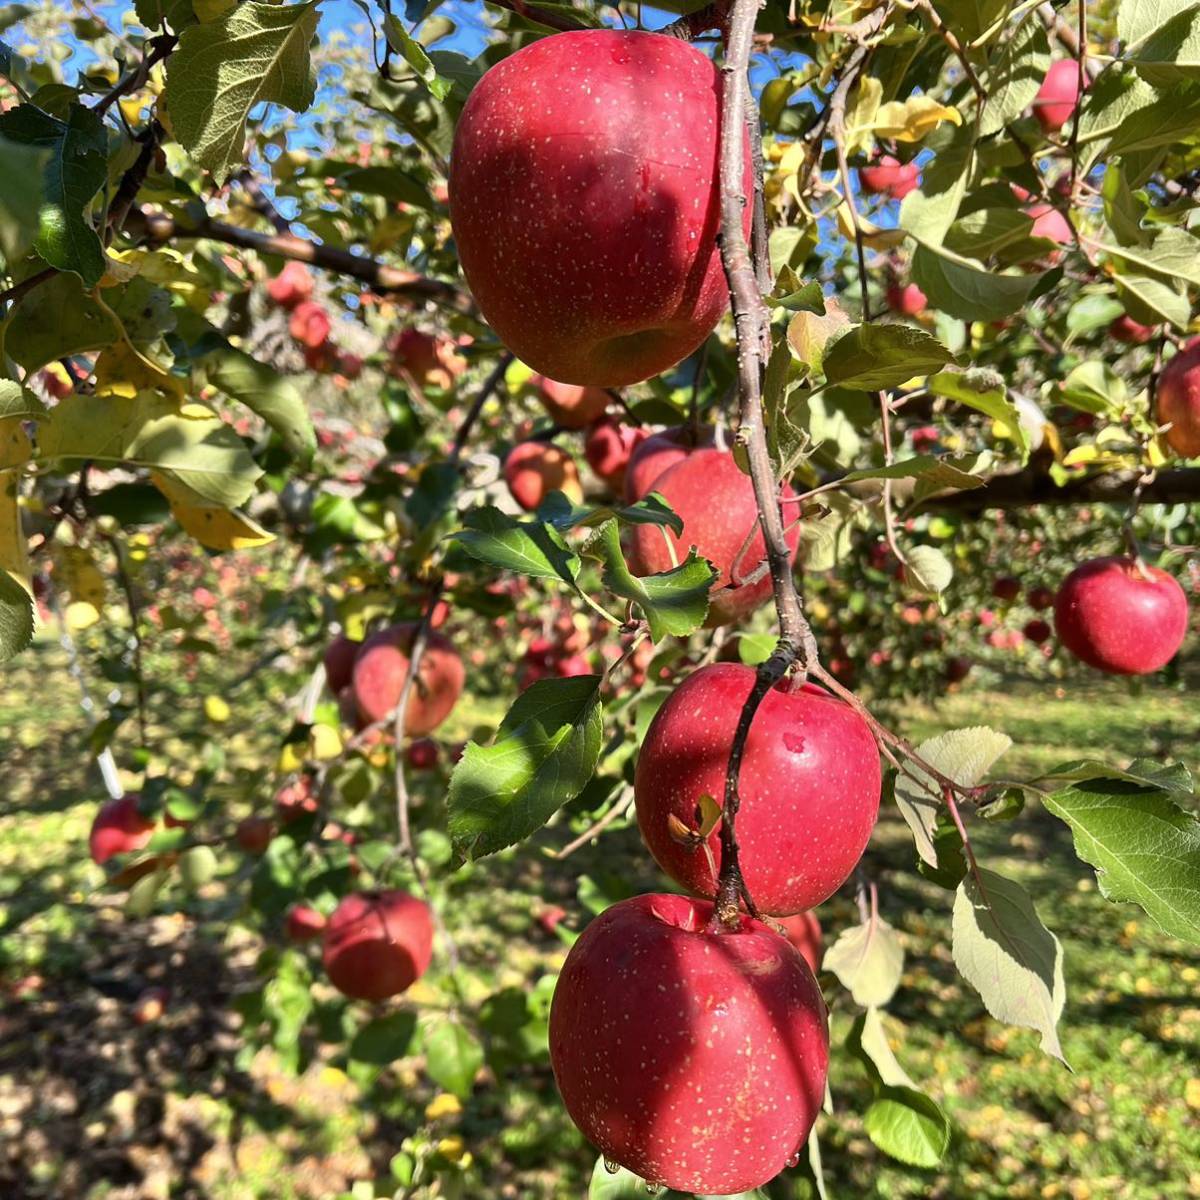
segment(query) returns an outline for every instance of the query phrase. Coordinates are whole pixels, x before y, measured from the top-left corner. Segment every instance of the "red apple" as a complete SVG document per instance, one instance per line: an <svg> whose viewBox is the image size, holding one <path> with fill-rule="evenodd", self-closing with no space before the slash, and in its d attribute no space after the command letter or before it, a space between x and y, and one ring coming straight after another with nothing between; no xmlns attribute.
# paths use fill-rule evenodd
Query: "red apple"
<svg viewBox="0 0 1200 1200"><path fill-rule="evenodd" d="M1157 328L1139 323L1127 314L1123 314L1115 319L1109 326L1109 334L1114 340L1131 345L1141 345L1151 340L1157 332Z"/></svg>
<svg viewBox="0 0 1200 1200"><path fill-rule="evenodd" d="M824 1097L828 1060L827 1014L819 989L804 959L784 938L746 915L733 933L711 928L711 903L675 894L640 895L612 906L590 923L568 954L557 983L551 1009L549 1039L552 1067L568 1114L608 1161L624 1166L652 1183L686 1192L724 1195L749 1191L775 1178L802 1150Z"/></svg>
<svg viewBox="0 0 1200 1200"><path fill-rule="evenodd" d="M1079 65L1075 59L1062 59L1052 63L1032 104L1033 114L1045 132L1057 132L1071 119L1079 98Z"/></svg>
<svg viewBox="0 0 1200 1200"><path fill-rule="evenodd" d="M436 768L439 758L439 748L436 742L429 738L420 738L410 743L406 751L406 762L413 771L428 771Z"/></svg>
<svg viewBox="0 0 1200 1200"><path fill-rule="evenodd" d="M307 266L301 262L289 261L284 266L279 275L268 281L267 286L268 295L273 302L286 309L292 309L311 298L314 288L313 278Z"/></svg>
<svg viewBox="0 0 1200 1200"><path fill-rule="evenodd" d="M350 353L338 351L336 358L336 370L339 375L349 381L357 380L361 375L364 364L364 360L361 356Z"/></svg>
<svg viewBox="0 0 1200 1200"><path fill-rule="evenodd" d="M940 440L940 433L936 426L929 425L916 428L910 434L914 452L920 454L936 449Z"/></svg>
<svg viewBox="0 0 1200 1200"><path fill-rule="evenodd" d="M585 656L579 654L573 654L559 660L555 667L555 673L560 677L570 677L586 675L593 673L591 665Z"/></svg>
<svg viewBox="0 0 1200 1200"><path fill-rule="evenodd" d="M504 462L503 473L513 498L528 511L534 511L551 491L561 491L576 504L582 502L583 494L577 466L573 458L559 447L541 442L530 441L519 443L510 451Z"/></svg>
<svg viewBox="0 0 1200 1200"><path fill-rule="evenodd" d="M235 830L235 839L239 847L246 852L255 856L264 854L273 837L273 826L271 820L265 816L253 815L241 820Z"/></svg>
<svg viewBox="0 0 1200 1200"><path fill-rule="evenodd" d="M39 380L49 395L56 399L62 399L74 392L74 383L60 364L54 363L39 373Z"/></svg>
<svg viewBox="0 0 1200 1200"><path fill-rule="evenodd" d="M1161 425L1171 424L1165 435L1167 443L1176 453L1185 458L1200 457L1200 337L1192 339L1167 365L1158 377L1156 392L1157 419Z"/></svg>
<svg viewBox="0 0 1200 1200"><path fill-rule="evenodd" d="M323 964L332 984L345 995L358 999L377 1001L402 993L426 971L432 958L433 923L428 905L404 891L398 889L350 894L339 903L324 929Z"/></svg>
<svg viewBox="0 0 1200 1200"><path fill-rule="evenodd" d="M701 345L728 307L728 291L715 240L719 225L718 155L721 78L710 57L681 40L639 31L592 30L562 33L536 40L493 66L475 87L457 123L450 177L450 212L460 261L479 307L502 341L532 368L556 380L586 386L619 387L646 379L678 363ZM752 178L748 138L744 183L750 195ZM745 206L745 230L750 228L752 205Z"/></svg>
<svg viewBox="0 0 1200 1200"><path fill-rule="evenodd" d="M416 623L406 622L386 628L365 641L354 665L352 685L360 717L369 724L380 720L393 711L398 703L409 664L408 652L417 628ZM417 680L410 692L404 730L409 736L431 733L451 712L463 689L465 674L461 659L451 643L441 634L430 631Z"/></svg>
<svg viewBox="0 0 1200 1200"><path fill-rule="evenodd" d="M291 824L318 811L319 800L314 788L312 775L302 774L277 791L274 800L277 814L284 825Z"/></svg>
<svg viewBox="0 0 1200 1200"><path fill-rule="evenodd" d="M745 747L740 777L741 808L736 822L743 872L750 893L761 912L784 916L817 906L841 886L860 859L877 819L881 778L876 742L864 720L849 706L810 684L791 691L787 682L769 691L756 712ZM635 797L639 826L649 850L669 876L696 894L713 896L720 863L719 829L713 829L707 840L708 853L678 840L679 825L695 831L701 798L707 794L722 805L729 754L741 709L756 677L753 667L719 662L696 671L667 698L648 729L636 766Z"/></svg>
<svg viewBox="0 0 1200 1200"><path fill-rule="evenodd" d="M899 200L918 187L919 168L916 163L901 164L893 155L883 155L876 158L871 165L859 169L861 189L864 194L888 194L891 198Z"/></svg>
<svg viewBox="0 0 1200 1200"><path fill-rule="evenodd" d="M89 851L93 862L100 866L114 856L141 849L150 841L154 828L154 822L146 819L139 810L139 795L131 794L118 799L111 800L102 806L92 824L89 839Z"/></svg>
<svg viewBox="0 0 1200 1200"><path fill-rule="evenodd" d="M955 656L947 659L945 671L946 678L949 683L958 683L963 681L969 674L973 665L970 659L962 656Z"/></svg>
<svg viewBox="0 0 1200 1200"><path fill-rule="evenodd" d="M351 681L354 661L363 643L349 638L343 633L339 633L329 644L324 654L324 664L327 685L334 694L340 693Z"/></svg>
<svg viewBox="0 0 1200 1200"><path fill-rule="evenodd" d="M556 424L567 429L581 429L602 417L610 401L608 394L601 388L580 386L561 383L536 375L533 380L539 387L539 398L547 413Z"/></svg>
<svg viewBox="0 0 1200 1200"><path fill-rule="evenodd" d="M635 575L643 576L668 571L673 565L668 539L678 561L683 561L692 546L720 572L712 589L707 626L733 623L763 604L772 594L771 578L766 572L754 584L733 584L754 572L765 557L765 543L760 529L756 530L744 555L741 550L757 519L757 509L751 479L740 471L730 451L708 448L693 451L654 480L652 490L662 495L683 522L682 538L664 527L642 524L631 529L629 564ZM794 557L801 533L797 524L787 533L787 543ZM795 521L797 509L794 505L784 509L785 526ZM796 495L788 484L783 487L784 498Z"/></svg>
<svg viewBox="0 0 1200 1200"><path fill-rule="evenodd" d="M311 941L323 935L327 922L323 914L309 906L297 903L288 910L285 921L285 935L289 941L300 943Z"/></svg>
<svg viewBox="0 0 1200 1200"><path fill-rule="evenodd" d="M1020 581L1016 578L1011 576L1000 576L993 580L991 591L996 598L1006 602L1012 602L1019 596L1021 589Z"/></svg>
<svg viewBox="0 0 1200 1200"><path fill-rule="evenodd" d="M696 448L711 446L715 431L710 427L702 427L697 438L689 426L676 426L651 435L633 449L626 470L624 489L626 502L636 502L652 491L654 482L670 467L683 460Z"/></svg>
<svg viewBox="0 0 1200 1200"><path fill-rule="evenodd" d="M1074 569L1060 587L1055 604L1055 628L1062 643L1077 659L1110 674L1137 675L1155 672L1176 654L1186 634L1188 619L1187 599L1180 584L1163 570L1137 563L1130 558L1114 556L1086 561Z"/></svg>
<svg viewBox="0 0 1200 1200"><path fill-rule="evenodd" d="M1025 624L1022 631L1025 639L1037 645L1041 645L1048 641L1052 634L1052 629L1048 622L1039 618L1033 618Z"/></svg>
<svg viewBox="0 0 1200 1200"><path fill-rule="evenodd" d="M387 344L393 368L411 376L419 386L446 389L467 369L466 360L460 355L454 342L444 336L435 337L410 327L389 337Z"/></svg>
<svg viewBox="0 0 1200 1200"><path fill-rule="evenodd" d="M793 915L780 918L779 922L788 941L799 951L814 974L819 970L823 955L823 935L819 920L813 911L805 911Z"/></svg>
<svg viewBox="0 0 1200 1200"><path fill-rule="evenodd" d="M588 431L584 445L584 455L592 469L615 493L622 493L629 461L634 450L648 438L649 434L645 429L629 425L624 425L610 418L603 418L592 425Z"/></svg>
<svg viewBox="0 0 1200 1200"><path fill-rule="evenodd" d="M1025 211L1033 220L1029 236L1049 240L1060 246L1071 246L1074 242L1074 235L1070 224L1059 210L1046 203L1036 203L1026 207ZM1045 256L1047 262L1054 264L1062 259L1062 251L1054 251Z"/></svg>
<svg viewBox="0 0 1200 1200"><path fill-rule="evenodd" d="M544 932L549 935L554 935L559 923L566 917L567 913L563 907L556 905L550 905L542 908L537 914L535 919Z"/></svg>
<svg viewBox="0 0 1200 1200"><path fill-rule="evenodd" d="M329 315L319 303L308 299L299 303L292 312L289 322L289 331L292 337L306 347L315 350L326 344L332 327Z"/></svg>
<svg viewBox="0 0 1200 1200"><path fill-rule="evenodd" d="M161 986L155 986L144 990L137 998L134 1003L132 1014L134 1022L139 1026L153 1023L159 1020L165 1012L170 996L169 988Z"/></svg>
<svg viewBox="0 0 1200 1200"><path fill-rule="evenodd" d="M885 297L889 309L898 315L915 316L925 311L928 302L925 293L914 283L903 285L895 283L886 288Z"/></svg>
<svg viewBox="0 0 1200 1200"><path fill-rule="evenodd" d="M1032 609L1039 612L1044 611L1052 607L1054 602L1054 592L1043 584L1031 589L1027 595L1027 602Z"/></svg>

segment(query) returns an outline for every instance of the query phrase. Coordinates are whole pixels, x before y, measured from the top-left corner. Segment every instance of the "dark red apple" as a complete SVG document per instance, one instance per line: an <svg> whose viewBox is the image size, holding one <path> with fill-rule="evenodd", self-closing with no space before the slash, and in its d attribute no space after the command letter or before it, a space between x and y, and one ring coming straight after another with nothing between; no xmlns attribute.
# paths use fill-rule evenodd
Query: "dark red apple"
<svg viewBox="0 0 1200 1200"><path fill-rule="evenodd" d="M293 309L302 302L310 300L314 289L314 281L306 264L289 260L278 275L267 282L267 292L273 302L286 309Z"/></svg>
<svg viewBox="0 0 1200 1200"><path fill-rule="evenodd" d="M362 645L360 641L350 639L343 633L339 633L328 646L323 657L327 684L334 694L340 693L351 681L354 661Z"/></svg>
<svg viewBox="0 0 1200 1200"><path fill-rule="evenodd" d="M1027 595L1027 602L1032 609L1039 612L1044 611L1052 607L1054 602L1054 592L1049 588L1043 585L1031 588Z"/></svg>
<svg viewBox="0 0 1200 1200"><path fill-rule="evenodd" d="M296 904L288 910L285 921L285 935L289 941L300 943L310 941L322 936L327 923L323 914L308 905Z"/></svg>
<svg viewBox="0 0 1200 1200"><path fill-rule="evenodd" d="M697 449L656 478L651 490L662 495L683 522L682 538L664 527L642 524L631 529L629 564L633 573L640 576L665 572L674 565L668 539L677 560L682 562L692 545L719 573L711 594L709 614L706 623L709 627L736 622L770 598L773 590L768 572L752 584L738 582L753 573L765 557L765 543L760 529L755 529L757 510L751 479L738 468L731 452L714 448ZM797 523L786 536L793 557L801 535ZM784 509L785 526L794 523L797 509L795 505ZM788 484L783 487L784 498L796 495ZM753 528L754 533L744 555L741 550Z"/></svg>
<svg viewBox="0 0 1200 1200"><path fill-rule="evenodd" d="M1000 576L993 580L991 591L996 598L1006 602L1012 602L1020 595L1021 585L1019 579L1011 576Z"/></svg>
<svg viewBox="0 0 1200 1200"><path fill-rule="evenodd" d="M526 510L534 511L551 491L561 491L577 504L582 501L583 495L577 465L572 457L557 446L536 441L518 443L509 453L504 462L503 473L513 498Z"/></svg>
<svg viewBox="0 0 1200 1200"><path fill-rule="evenodd" d="M969 674L973 665L970 659L963 656L955 656L947 659L945 672L948 683L958 683L963 681Z"/></svg>
<svg viewBox="0 0 1200 1200"><path fill-rule="evenodd" d="M420 738L411 742L406 751L406 761L411 770L423 772L435 769L439 760L439 748L436 742L429 738Z"/></svg>
<svg viewBox="0 0 1200 1200"><path fill-rule="evenodd" d="M779 922L783 928L785 937L799 951L814 974L819 971L824 949L822 929L816 914L811 911L805 911L793 915L780 918Z"/></svg>
<svg viewBox="0 0 1200 1200"><path fill-rule="evenodd" d="M784 938L746 915L733 933L711 928L712 903L678 895L650 894L618 902L592 921L570 950L557 983L550 1013L549 1046L555 1077L568 1114L608 1161L620 1164L652 1183L685 1192L724 1195L749 1191L773 1179L801 1152L824 1097L828 1060L827 1014L819 989L804 959Z"/></svg>
<svg viewBox="0 0 1200 1200"><path fill-rule="evenodd" d="M346 996L376 1002L402 993L426 971L432 958L433 923L428 905L404 891L397 889L350 894L339 903L324 929L323 964L332 984Z"/></svg>
<svg viewBox="0 0 1200 1200"><path fill-rule="evenodd" d="M1157 331L1156 327L1142 324L1136 321L1126 313L1113 320L1109 327L1109 334L1115 340L1126 344L1141 345L1151 340L1155 335Z"/></svg>
<svg viewBox="0 0 1200 1200"><path fill-rule="evenodd" d="M626 474L631 455L650 435L645 429L621 423L606 417L594 423L587 432L584 445L584 455L592 469L617 495L623 492Z"/></svg>
<svg viewBox="0 0 1200 1200"><path fill-rule="evenodd" d="M895 282L887 288L885 294L886 303L891 311L899 315L916 316L925 310L928 302L925 293L915 284L911 283L904 285Z"/></svg>
<svg viewBox="0 0 1200 1200"><path fill-rule="evenodd" d="M1025 639L1039 646L1045 643L1052 635L1052 629L1048 622L1038 617L1027 622L1022 630Z"/></svg>
<svg viewBox="0 0 1200 1200"><path fill-rule="evenodd" d="M416 623L406 622L391 626L373 635L364 642L354 664L352 684L359 714L369 724L380 720L392 712L399 701L409 663L408 652L417 628ZM404 731L411 736L430 733L446 719L460 696L465 680L465 671L458 653L444 635L431 630L421 662L418 679L410 691Z"/></svg>
<svg viewBox="0 0 1200 1200"><path fill-rule="evenodd" d="M1200 458L1200 337L1192 339L1167 365L1159 375L1156 390L1157 421L1162 425L1171 424L1165 435L1168 445L1183 458Z"/></svg>
<svg viewBox="0 0 1200 1200"><path fill-rule="evenodd" d="M919 168L916 163L901 164L893 155L882 155L875 159L871 165L859 169L861 189L865 194L888 194L891 198L899 200L918 187Z"/></svg>
<svg viewBox="0 0 1200 1200"><path fill-rule="evenodd" d="M728 307L728 290L715 240L719 225L718 155L721 78L711 58L679 39L638 31L592 30L561 33L534 41L493 66L474 88L457 124L450 175L450 214L460 261L479 307L502 341L532 368L553 379L584 386L617 387L639 382L665 370L698 349ZM744 185L750 190L752 175L748 139ZM750 230L751 206L745 206L745 229Z"/></svg>
<svg viewBox="0 0 1200 1200"><path fill-rule="evenodd" d="M542 376L535 376L533 381L538 387L540 400L547 413L556 424L566 429L581 429L602 417L610 401L608 394L601 388L589 387L560 383Z"/></svg>
<svg viewBox="0 0 1200 1200"><path fill-rule="evenodd" d="M283 825L291 824L307 816L316 813L319 807L319 799L315 790L312 775L301 774L278 790L274 799L276 812Z"/></svg>
<svg viewBox="0 0 1200 1200"><path fill-rule="evenodd" d="M1138 675L1154 672L1171 660L1183 642L1188 622L1188 604L1181 585L1168 573L1124 557L1112 556L1086 561L1074 569L1060 587L1055 604L1055 625L1060 641L1076 658L1109 674Z"/></svg>
<svg viewBox="0 0 1200 1200"><path fill-rule="evenodd" d="M878 815L881 775L877 745L865 721L849 706L810 684L792 691L786 683L769 691L756 713L746 744L740 775L741 808L736 822L743 872L750 894L761 911L776 917L815 907L838 889L858 863ZM711 830L705 847L695 848L677 836L681 830L696 830L701 797L708 795L722 805L729 754L741 709L756 677L753 667L719 662L696 671L675 690L659 710L647 732L636 766L635 797L639 826L649 850L669 876L696 894L713 896L721 858L718 829Z"/></svg>
<svg viewBox="0 0 1200 1200"><path fill-rule="evenodd" d="M255 856L264 854L273 837L273 826L271 820L265 816L253 815L241 820L235 830L235 839L239 847L246 852Z"/></svg>
<svg viewBox="0 0 1200 1200"><path fill-rule="evenodd" d="M641 499L654 489L653 484L666 470L686 458L694 449L711 446L715 431L710 427L702 427L697 438L689 426L676 426L651 435L638 445L631 453L625 476L624 491L626 501L632 503Z"/></svg>
<svg viewBox="0 0 1200 1200"><path fill-rule="evenodd" d="M89 851L93 862L100 866L114 856L141 849L150 841L154 828L154 822L146 819L139 810L139 796L135 793L107 802L102 806L93 822L89 837Z"/></svg>
<svg viewBox="0 0 1200 1200"><path fill-rule="evenodd" d="M1033 114L1045 132L1057 132L1071 119L1079 98L1079 65L1075 59L1062 59L1052 63L1032 104Z"/></svg>

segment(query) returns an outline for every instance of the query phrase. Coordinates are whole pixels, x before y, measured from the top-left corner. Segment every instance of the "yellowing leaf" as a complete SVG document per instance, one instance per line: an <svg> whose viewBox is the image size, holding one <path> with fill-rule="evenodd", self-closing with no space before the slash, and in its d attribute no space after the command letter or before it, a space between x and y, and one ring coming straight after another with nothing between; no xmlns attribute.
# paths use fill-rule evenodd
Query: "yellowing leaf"
<svg viewBox="0 0 1200 1200"><path fill-rule="evenodd" d="M858 218L858 224L862 234L864 244L872 249L883 250L892 249L902 244L907 236L904 230L897 228L886 229L875 225L860 214ZM854 240L854 225L848 205L844 201L838 205L836 212L838 226L842 236L850 240Z"/></svg>
<svg viewBox="0 0 1200 1200"><path fill-rule="evenodd" d="M327 725L319 724L313 727L310 737L311 755L317 761L323 761L335 759L342 753L343 746L341 738L336 730Z"/></svg>
<svg viewBox="0 0 1200 1200"><path fill-rule="evenodd" d="M282 774L291 774L301 769L304 764L304 758L299 743L287 743L281 747L276 769Z"/></svg>
<svg viewBox="0 0 1200 1200"><path fill-rule="evenodd" d="M31 573L27 546L20 520L18 475L14 472L0 474L0 570L6 571L18 580L26 590L32 594Z"/></svg>
<svg viewBox="0 0 1200 1200"><path fill-rule="evenodd" d="M880 108L883 91L882 83L871 76L866 76L860 79L859 85L855 92L855 98L846 116L846 149L848 154L867 150L870 144L877 114Z"/></svg>
<svg viewBox="0 0 1200 1200"><path fill-rule="evenodd" d="M144 391L151 391L176 400L182 400L186 390L185 381L160 369L138 353L124 340L102 351L95 365L95 395L100 396L113 396L132 400Z"/></svg>
<svg viewBox="0 0 1200 1200"><path fill-rule="evenodd" d="M942 121L948 121L960 127L963 119L957 109L940 104L927 95L914 95L903 101L891 101L880 106L874 116L872 127L877 137L904 142L919 142Z"/></svg>
<svg viewBox="0 0 1200 1200"><path fill-rule="evenodd" d="M441 1093L428 1104L425 1110L426 1119L435 1120L443 1117L458 1116L463 1110L462 1105L458 1098L450 1093Z"/></svg>
<svg viewBox="0 0 1200 1200"><path fill-rule="evenodd" d="M69 631L73 633L84 630L97 623L100 618L100 612L95 606L85 601L74 601L67 604L63 612L64 623Z"/></svg>
<svg viewBox="0 0 1200 1200"><path fill-rule="evenodd" d="M252 548L268 544L274 540L274 535L263 529L240 511L207 506L191 505L180 502L173 498L170 489L157 473L152 473L152 481L167 495L172 513L183 529L208 550L236 550Z"/></svg>
<svg viewBox="0 0 1200 1200"><path fill-rule="evenodd" d="M1187 1081L1185 1088L1185 1099L1187 1106L1193 1109L1200 1110L1200 1078L1194 1078Z"/></svg>
<svg viewBox="0 0 1200 1200"><path fill-rule="evenodd" d="M218 724L226 722L231 715L231 709L227 702L220 696L210 695L204 699L204 709L206 717L211 721Z"/></svg>

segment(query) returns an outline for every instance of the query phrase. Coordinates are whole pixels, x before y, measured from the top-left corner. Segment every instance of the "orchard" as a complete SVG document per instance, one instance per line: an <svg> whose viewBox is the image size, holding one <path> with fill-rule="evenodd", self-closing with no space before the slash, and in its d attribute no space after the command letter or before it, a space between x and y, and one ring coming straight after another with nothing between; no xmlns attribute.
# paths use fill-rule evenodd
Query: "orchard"
<svg viewBox="0 0 1200 1200"><path fill-rule="evenodd" d="M531 0L143 0L66 4L0 8L0 996L0 1195L18 1197L573 1198L1054 1197L1156 1200L1200 1195L1200 829L1196 639L1200 567L1200 2L1093 0L664 0L660 6Z"/></svg>

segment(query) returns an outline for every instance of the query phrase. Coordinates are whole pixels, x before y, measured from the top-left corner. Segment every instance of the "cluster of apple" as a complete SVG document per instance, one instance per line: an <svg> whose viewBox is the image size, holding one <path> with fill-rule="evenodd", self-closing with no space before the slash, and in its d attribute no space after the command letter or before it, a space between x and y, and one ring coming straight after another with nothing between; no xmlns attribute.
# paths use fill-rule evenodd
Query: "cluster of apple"
<svg viewBox="0 0 1200 1200"><path fill-rule="evenodd" d="M314 280L307 266L301 262L288 261L278 275L267 281L267 292L271 301L289 313L289 333L300 347L306 368L325 374L335 373L347 380L358 379L363 367L363 358L339 349L331 339L332 323L329 313L321 303L314 299Z"/></svg>

